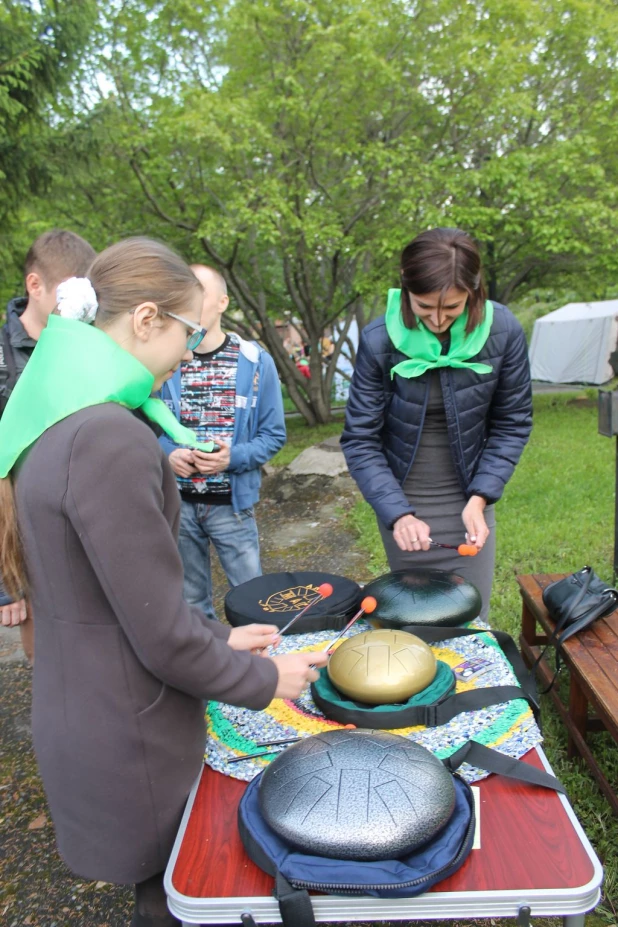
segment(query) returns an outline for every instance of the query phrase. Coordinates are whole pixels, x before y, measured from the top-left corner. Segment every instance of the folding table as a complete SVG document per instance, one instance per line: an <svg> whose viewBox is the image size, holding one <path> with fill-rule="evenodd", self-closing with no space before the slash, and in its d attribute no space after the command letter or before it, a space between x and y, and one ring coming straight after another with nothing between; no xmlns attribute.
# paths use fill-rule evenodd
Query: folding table
<svg viewBox="0 0 618 927"><path fill-rule="evenodd" d="M583 927L586 912L594 908L599 901L603 870L568 801L558 793L493 775L480 782L480 849L474 849L460 870L421 896L405 899L384 899L355 895L312 895L316 922L382 922L457 918L516 917L522 927L528 924L530 917L562 915L566 927ZM273 895L273 879L258 868L245 854L236 825L237 806L247 783L227 777L205 766L191 793L165 876L169 908L186 925L241 925L243 915L251 914L256 924L281 923L278 905ZM552 772L542 749L536 748L524 756L526 763Z"/></svg>

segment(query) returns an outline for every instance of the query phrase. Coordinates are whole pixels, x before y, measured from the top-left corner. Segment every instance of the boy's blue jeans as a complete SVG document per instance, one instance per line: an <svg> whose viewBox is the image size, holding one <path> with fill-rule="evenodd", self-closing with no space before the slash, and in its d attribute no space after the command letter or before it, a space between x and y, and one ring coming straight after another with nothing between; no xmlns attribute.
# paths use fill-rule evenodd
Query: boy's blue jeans
<svg viewBox="0 0 618 927"><path fill-rule="evenodd" d="M181 517L178 543L184 569L184 597L187 602L200 608L209 619L217 619L213 606L210 549L212 542L222 567L231 586L236 586L261 574L258 530L252 508L235 514L231 506L211 505L183 501L181 503Z"/></svg>

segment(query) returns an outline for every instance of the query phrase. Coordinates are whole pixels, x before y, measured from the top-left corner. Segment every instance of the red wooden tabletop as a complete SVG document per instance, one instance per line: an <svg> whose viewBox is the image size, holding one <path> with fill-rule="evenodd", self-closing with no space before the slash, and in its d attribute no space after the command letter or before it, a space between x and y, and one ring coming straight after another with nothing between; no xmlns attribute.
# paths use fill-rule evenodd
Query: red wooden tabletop
<svg viewBox="0 0 618 927"><path fill-rule="evenodd" d="M481 802L480 823L481 849L473 851L458 872L435 887L432 891L448 892L577 888L588 884L594 876L593 865L564 807L555 792L546 789L525 785L493 775L479 783ZM247 784L204 767L200 782L172 877L174 888L181 894L190 898L212 898L272 896L273 879L264 873L247 857L239 837L236 821L237 805ZM525 761L539 768L544 768L536 751L526 754Z"/></svg>

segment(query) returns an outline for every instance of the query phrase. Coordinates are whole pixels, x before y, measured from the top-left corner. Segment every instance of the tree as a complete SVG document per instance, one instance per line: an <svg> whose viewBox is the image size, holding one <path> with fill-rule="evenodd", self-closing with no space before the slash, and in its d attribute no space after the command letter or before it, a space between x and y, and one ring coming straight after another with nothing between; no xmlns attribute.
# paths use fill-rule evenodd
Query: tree
<svg viewBox="0 0 618 927"><path fill-rule="evenodd" d="M397 283L396 254L419 230L434 225L460 225L478 236L484 248L491 296L506 300L530 287L561 280L602 287L616 267L616 128L618 27L611 0L372 0L245 0L191 3L166 0L125 0L121 6L106 3L99 43L101 54L90 66L100 91L64 129L83 156L62 195L62 206L117 235L144 230L167 237L192 260L205 260L223 271L242 315L237 328L265 342L296 405L311 424L329 417L331 385L349 326L383 310L386 288ZM281 316L301 327L310 345L311 380L302 377L283 347L274 323ZM335 327L335 352L326 363L320 358L320 338L328 327ZM101 72L114 90L101 89Z"/></svg>
<svg viewBox="0 0 618 927"><path fill-rule="evenodd" d="M448 0L435 10L442 19L442 38L452 37L448 64L428 57L425 80L431 88L434 105L445 114L441 164L446 181L435 219L473 230L484 245L489 290L492 298L508 302L516 292L545 284L576 281L585 294L590 285L602 291L618 267L613 243L618 229L616 207L618 199L616 141L618 23L613 2L490 0L456 7Z"/></svg>
<svg viewBox="0 0 618 927"><path fill-rule="evenodd" d="M52 126L54 105L59 96L68 86L88 37L95 15L94 5L84 0L67 0L61 3L48 0L34 4L25 0L3 0L0 4L0 220L4 239L0 251L5 273L13 255L15 238L9 238L9 232L20 240L16 227L20 205L30 196L40 194L50 187L52 173L49 146L55 144Z"/></svg>
<svg viewBox="0 0 618 927"><path fill-rule="evenodd" d="M402 136L411 101L406 86L393 94L398 74L397 51L403 39L396 24L409 33L413 25L398 3L271 3L234 4L202 41L193 42L201 57L190 60L168 41L166 60L137 81L127 63L134 36L132 18L124 18L112 69L119 108L126 116L125 133L114 135L114 161L129 166L152 213L172 231L191 235L193 256L217 265L224 273L245 321L238 324L244 334L261 337L273 354L289 393L309 422L328 420L332 382L351 320L365 321L365 305L360 284L363 274L383 263L383 254L370 255L371 239L388 216L385 208L395 191L392 172L414 156L402 151ZM311 380L306 381L284 349L274 323L282 315L298 323L310 347ZM324 331L339 322L341 334L327 363L321 362L320 345ZM158 3L159 20L166 17L167 5Z"/></svg>

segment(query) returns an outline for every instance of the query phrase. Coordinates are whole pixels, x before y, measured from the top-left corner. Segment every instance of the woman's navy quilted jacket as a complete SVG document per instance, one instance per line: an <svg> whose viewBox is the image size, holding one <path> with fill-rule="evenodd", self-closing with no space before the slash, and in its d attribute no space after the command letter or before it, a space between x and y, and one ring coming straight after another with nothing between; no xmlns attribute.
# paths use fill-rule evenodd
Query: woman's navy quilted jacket
<svg viewBox="0 0 618 927"><path fill-rule="evenodd" d="M506 306L494 303L494 318L487 342L473 360L490 364L494 370L489 374L478 374L468 369L440 368L440 376L451 449L459 481L467 496L481 495L491 503L498 500L520 457L532 428L532 400L527 347L522 327ZM369 502L382 522L390 528L401 515L415 512L403 493L402 486L412 465L420 437L427 403L430 372L409 380L396 375L391 381L390 370L406 357L394 347L387 334L385 319L381 316L362 330L350 391L341 443L349 469L365 499Z"/></svg>

